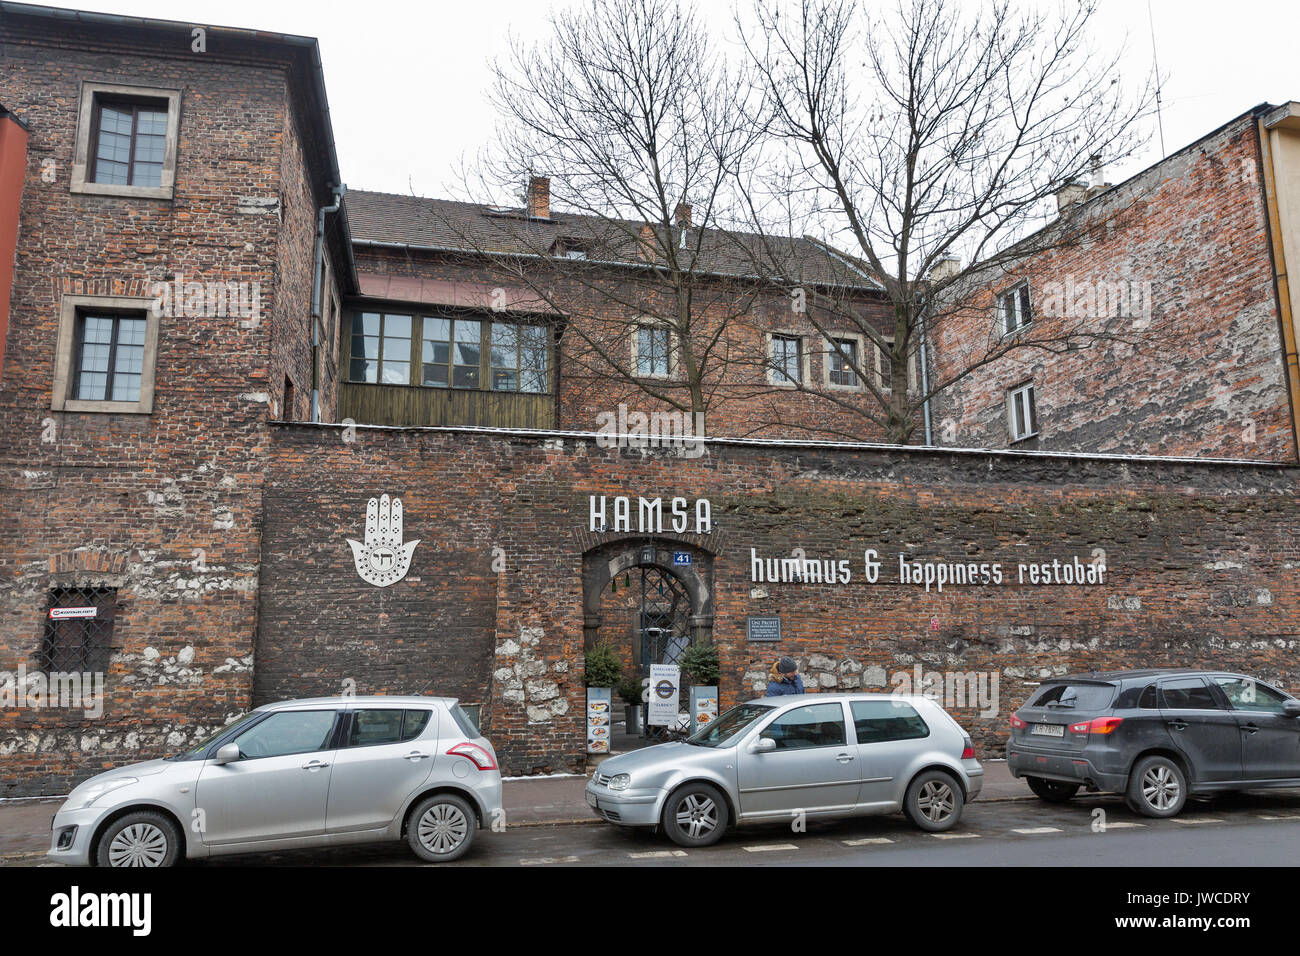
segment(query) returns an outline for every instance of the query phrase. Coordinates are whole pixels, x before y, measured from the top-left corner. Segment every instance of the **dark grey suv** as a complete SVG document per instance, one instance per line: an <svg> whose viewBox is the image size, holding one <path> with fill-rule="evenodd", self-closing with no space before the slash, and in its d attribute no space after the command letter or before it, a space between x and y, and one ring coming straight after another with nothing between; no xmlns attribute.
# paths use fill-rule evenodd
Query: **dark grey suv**
<svg viewBox="0 0 1300 956"><path fill-rule="evenodd" d="M1250 677L1226 672L1164 669L1078 674L1044 681L1036 693L1012 717L1006 760L1013 776L1025 778L1033 792L1050 803L1068 800L1081 788L1122 793L1133 810L1150 817L1170 817L1179 813L1190 793L1300 786L1300 699Z"/></svg>

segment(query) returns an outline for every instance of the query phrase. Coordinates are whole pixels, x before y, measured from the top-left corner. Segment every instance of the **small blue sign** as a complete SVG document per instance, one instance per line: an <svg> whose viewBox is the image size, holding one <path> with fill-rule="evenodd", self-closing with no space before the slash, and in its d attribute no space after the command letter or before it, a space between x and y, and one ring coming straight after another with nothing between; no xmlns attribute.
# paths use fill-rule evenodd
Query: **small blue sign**
<svg viewBox="0 0 1300 956"><path fill-rule="evenodd" d="M689 566L692 562L692 557L690 552L676 551L673 557L674 565L679 566Z"/></svg>

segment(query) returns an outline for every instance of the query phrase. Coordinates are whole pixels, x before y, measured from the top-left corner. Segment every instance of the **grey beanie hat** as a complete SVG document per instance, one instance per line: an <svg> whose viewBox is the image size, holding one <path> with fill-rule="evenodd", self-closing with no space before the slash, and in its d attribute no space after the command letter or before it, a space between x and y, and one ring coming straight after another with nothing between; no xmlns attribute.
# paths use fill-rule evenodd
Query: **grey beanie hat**
<svg viewBox="0 0 1300 956"><path fill-rule="evenodd" d="M786 674L797 672L798 668L796 663L791 657L787 656L781 658L777 668L779 673Z"/></svg>

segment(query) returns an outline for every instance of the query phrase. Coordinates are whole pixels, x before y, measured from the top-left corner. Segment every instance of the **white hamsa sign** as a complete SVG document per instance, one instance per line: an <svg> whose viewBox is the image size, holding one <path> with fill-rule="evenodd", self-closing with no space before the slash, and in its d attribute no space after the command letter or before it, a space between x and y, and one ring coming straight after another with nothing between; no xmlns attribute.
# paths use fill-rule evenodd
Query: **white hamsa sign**
<svg viewBox="0 0 1300 956"><path fill-rule="evenodd" d="M400 581L408 573L413 553L420 540L403 543L403 511L401 499L384 494L379 498L370 498L367 505L364 542L347 539L352 551L357 572L363 580L378 587L385 587Z"/></svg>

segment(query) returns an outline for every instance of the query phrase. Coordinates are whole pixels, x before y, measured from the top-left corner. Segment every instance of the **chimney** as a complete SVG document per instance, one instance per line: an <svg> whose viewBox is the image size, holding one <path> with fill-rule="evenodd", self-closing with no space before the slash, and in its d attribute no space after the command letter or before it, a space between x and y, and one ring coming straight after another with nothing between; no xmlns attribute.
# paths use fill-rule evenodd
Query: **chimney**
<svg viewBox="0 0 1300 956"><path fill-rule="evenodd" d="M527 213L530 218L550 219L550 177L530 176L527 193Z"/></svg>
<svg viewBox="0 0 1300 956"><path fill-rule="evenodd" d="M952 256L945 256L937 261L930 270L929 275L930 280L934 282L943 282L960 273L962 266L961 258Z"/></svg>
<svg viewBox="0 0 1300 956"><path fill-rule="evenodd" d="M674 219L678 227L685 229L690 229L692 222L692 206L688 203L682 202L677 204L674 213Z"/></svg>
<svg viewBox="0 0 1300 956"><path fill-rule="evenodd" d="M1067 184L1057 191L1055 195L1059 215L1069 208L1088 198L1089 188L1079 183L1072 182Z"/></svg>
<svg viewBox="0 0 1300 956"><path fill-rule="evenodd" d="M1099 154L1094 154L1090 157L1091 163L1091 182L1087 190L1086 198L1090 199L1094 196L1110 188L1112 184L1105 182L1102 162Z"/></svg>

